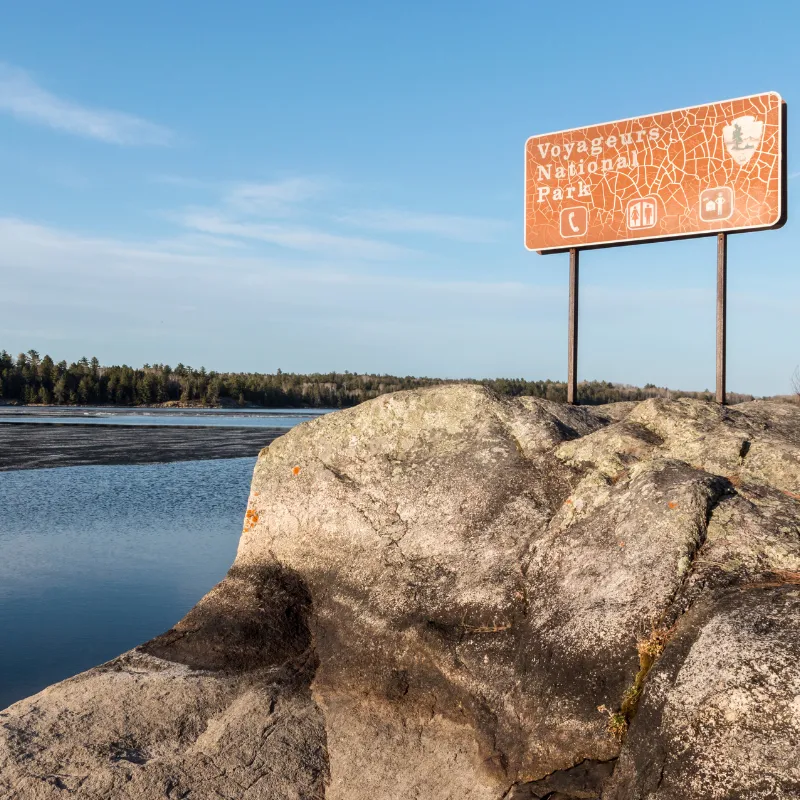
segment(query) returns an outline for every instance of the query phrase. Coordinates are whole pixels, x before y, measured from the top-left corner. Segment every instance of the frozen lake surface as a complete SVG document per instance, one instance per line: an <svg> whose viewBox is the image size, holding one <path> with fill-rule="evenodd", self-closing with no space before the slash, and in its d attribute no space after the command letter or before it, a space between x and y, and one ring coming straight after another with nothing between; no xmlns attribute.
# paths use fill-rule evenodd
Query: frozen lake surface
<svg viewBox="0 0 800 800"><path fill-rule="evenodd" d="M137 464L256 456L262 448L294 426L317 419L330 410L272 409L268 410L178 409L59 407L0 407L0 471L8 470L91 465Z"/></svg>
<svg viewBox="0 0 800 800"><path fill-rule="evenodd" d="M197 409L98 407L60 407L0 406L0 422L123 425L211 426L262 427L290 428L300 423L330 412L334 409Z"/></svg>

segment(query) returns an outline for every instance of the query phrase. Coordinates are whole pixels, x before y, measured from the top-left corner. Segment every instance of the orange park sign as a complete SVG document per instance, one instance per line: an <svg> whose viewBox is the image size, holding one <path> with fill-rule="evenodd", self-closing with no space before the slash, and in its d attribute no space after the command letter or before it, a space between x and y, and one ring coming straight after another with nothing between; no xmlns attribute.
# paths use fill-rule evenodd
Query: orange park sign
<svg viewBox="0 0 800 800"><path fill-rule="evenodd" d="M778 227L785 221L785 104L776 92L747 97L532 137L526 142L525 167L525 242L527 249L545 252Z"/></svg>

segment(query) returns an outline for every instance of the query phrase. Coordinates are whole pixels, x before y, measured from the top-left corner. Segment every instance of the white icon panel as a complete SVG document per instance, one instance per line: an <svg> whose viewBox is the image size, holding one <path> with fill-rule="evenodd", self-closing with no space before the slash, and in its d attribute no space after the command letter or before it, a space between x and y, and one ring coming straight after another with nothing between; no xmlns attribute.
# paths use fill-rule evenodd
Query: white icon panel
<svg viewBox="0 0 800 800"><path fill-rule="evenodd" d="M561 211L560 218L560 228L561 236L565 238L580 236L586 234L588 229L588 209L584 206L565 208Z"/></svg>
<svg viewBox="0 0 800 800"><path fill-rule="evenodd" d="M626 211L626 225L629 230L649 229L655 227L658 219L658 209L657 200L654 196L630 201L627 206Z"/></svg>
<svg viewBox="0 0 800 800"><path fill-rule="evenodd" d="M730 187L717 187L704 190L700 193L700 203L699 214L701 221L708 222L715 222L729 219L732 215L734 210L734 190Z"/></svg>

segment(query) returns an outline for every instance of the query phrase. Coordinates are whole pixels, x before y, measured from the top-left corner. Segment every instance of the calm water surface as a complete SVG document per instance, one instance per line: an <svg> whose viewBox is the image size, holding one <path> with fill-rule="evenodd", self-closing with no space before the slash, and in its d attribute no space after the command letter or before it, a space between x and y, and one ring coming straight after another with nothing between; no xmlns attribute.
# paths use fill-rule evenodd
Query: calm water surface
<svg viewBox="0 0 800 800"><path fill-rule="evenodd" d="M107 660L171 627L223 576L234 559L243 520L255 458L131 466L98 466L0 472L0 709L59 680Z"/></svg>

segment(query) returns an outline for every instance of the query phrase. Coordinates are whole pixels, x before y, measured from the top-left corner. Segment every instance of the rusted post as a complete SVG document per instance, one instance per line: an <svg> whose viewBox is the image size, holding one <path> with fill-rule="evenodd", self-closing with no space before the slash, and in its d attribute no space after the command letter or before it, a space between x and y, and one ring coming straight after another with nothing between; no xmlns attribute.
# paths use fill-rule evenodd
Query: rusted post
<svg viewBox="0 0 800 800"><path fill-rule="evenodd" d="M567 402L571 404L577 404L577 371L578 349L578 312L579 290L578 284L579 276L579 250L575 248L570 248L569 309L568 355Z"/></svg>
<svg viewBox="0 0 800 800"><path fill-rule="evenodd" d="M727 234L721 232L717 237L717 295L716 318L716 402L722 405L726 404L726 304L727 282Z"/></svg>

